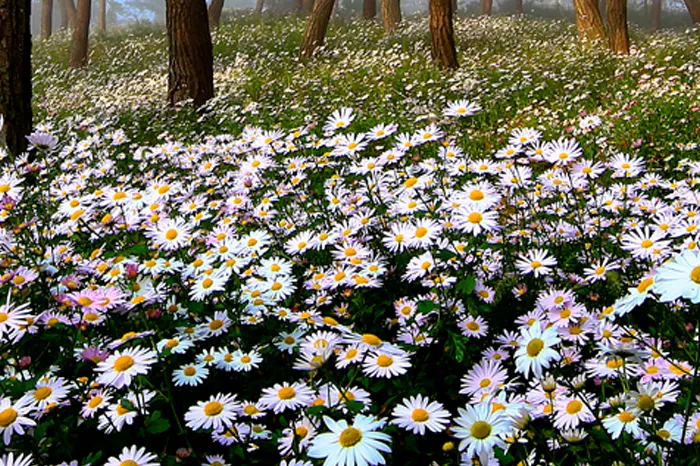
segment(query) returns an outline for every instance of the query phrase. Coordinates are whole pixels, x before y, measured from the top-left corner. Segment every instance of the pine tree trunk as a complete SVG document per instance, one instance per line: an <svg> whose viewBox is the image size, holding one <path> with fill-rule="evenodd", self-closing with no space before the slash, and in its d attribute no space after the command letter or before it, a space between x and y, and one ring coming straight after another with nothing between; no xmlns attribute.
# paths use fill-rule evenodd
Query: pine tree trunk
<svg viewBox="0 0 700 466"><path fill-rule="evenodd" d="M52 32L53 6L53 0L42 0L41 21L41 39L44 40L48 39L51 36Z"/></svg>
<svg viewBox="0 0 700 466"><path fill-rule="evenodd" d="M88 45L91 10L91 0L78 0L77 15L74 24L69 65L70 68L77 68L86 66L88 61Z"/></svg>
<svg viewBox="0 0 700 466"><path fill-rule="evenodd" d="M302 0L302 16L307 17L305 16L309 16L312 12L315 4L314 0Z"/></svg>
<svg viewBox="0 0 700 466"><path fill-rule="evenodd" d="M607 0L606 15L610 40L610 47L614 52L627 55L629 52L629 42L627 20L627 0Z"/></svg>
<svg viewBox="0 0 700 466"><path fill-rule="evenodd" d="M207 5L205 0L166 0L166 24L169 42L169 78L168 101L172 105L187 99L192 99L196 107L200 107L214 95L213 76L213 56L211 36L209 30Z"/></svg>
<svg viewBox="0 0 700 466"><path fill-rule="evenodd" d="M515 0L516 6L516 14L520 15L524 14L524 4L523 0Z"/></svg>
<svg viewBox="0 0 700 466"><path fill-rule="evenodd" d="M256 0L256 5L254 10L254 14L257 15L261 15L263 10L264 4L264 0Z"/></svg>
<svg viewBox="0 0 700 466"><path fill-rule="evenodd" d="M482 9L482 15L491 16L492 12L492 10L493 0L483 0L481 1Z"/></svg>
<svg viewBox="0 0 700 466"><path fill-rule="evenodd" d="M580 38L585 41L604 40L606 36L598 4L596 0L574 0L574 5L576 12L576 16L577 26Z"/></svg>
<svg viewBox="0 0 700 466"><path fill-rule="evenodd" d="M686 6L689 12L691 19L694 24L700 24L700 0L684 0Z"/></svg>
<svg viewBox="0 0 700 466"><path fill-rule="evenodd" d="M432 58L439 63L444 69L454 69L458 68L452 21L452 9L451 0L429 0L430 19L429 26L430 26L431 48Z"/></svg>
<svg viewBox="0 0 700 466"><path fill-rule="evenodd" d="M377 0L363 0L363 19L375 19L377 11L377 6L376 4Z"/></svg>
<svg viewBox="0 0 700 466"><path fill-rule="evenodd" d="M77 9L75 5L74 0L58 0L63 2L64 6L66 9L68 20L69 27L72 29L75 29L77 20Z"/></svg>
<svg viewBox="0 0 700 466"><path fill-rule="evenodd" d="M219 27L220 23L221 16L224 4L224 0L212 0L208 10L209 20L209 24L212 29L215 29Z"/></svg>
<svg viewBox="0 0 700 466"><path fill-rule="evenodd" d="M106 15L107 7L106 0L99 0L98 9L98 28L97 26L98 31L103 33L106 32L107 27L106 26Z"/></svg>
<svg viewBox="0 0 700 466"><path fill-rule="evenodd" d="M387 33L391 33L397 28L401 21L401 11L400 0L381 0L381 9L385 31Z"/></svg>
<svg viewBox="0 0 700 466"><path fill-rule="evenodd" d="M306 29L301 48L300 54L301 58L306 59L311 58L316 48L323 45L328 26L332 13L335 0L316 0L314 7L307 24Z"/></svg>
<svg viewBox="0 0 700 466"><path fill-rule="evenodd" d="M452 14L453 16L457 14L458 8L458 1L456 0L451 0L451 8Z"/></svg>
<svg viewBox="0 0 700 466"><path fill-rule="evenodd" d="M656 32L660 29L662 2L661 0L652 0L651 23L651 27L652 31Z"/></svg>
<svg viewBox="0 0 700 466"><path fill-rule="evenodd" d="M68 28L69 24L69 20L68 11L64 0L57 0L58 5L60 14L60 24L59 29L63 30L64 29Z"/></svg>
<svg viewBox="0 0 700 466"><path fill-rule="evenodd" d="M31 63L31 29L30 22L31 0L0 0L0 71L0 115L4 115L4 126L0 130L0 140L4 140L12 156L17 156L26 150L27 146L26 136L32 131L32 110L31 103L32 91L31 84L32 80Z"/></svg>

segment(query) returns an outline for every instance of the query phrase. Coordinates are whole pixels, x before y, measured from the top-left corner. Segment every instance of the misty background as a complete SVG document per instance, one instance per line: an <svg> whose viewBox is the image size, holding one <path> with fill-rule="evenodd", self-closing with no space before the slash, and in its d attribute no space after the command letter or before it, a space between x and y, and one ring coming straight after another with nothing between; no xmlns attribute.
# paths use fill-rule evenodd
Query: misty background
<svg viewBox="0 0 700 466"><path fill-rule="evenodd" d="M165 0L107 0L107 20L108 28L119 27L138 22L165 23ZM555 19L563 19L574 22L575 18L572 0L525 0L525 13L531 16ZM683 0L662 0L661 28L684 28L693 26ZM651 0L629 0L628 5L628 19L630 23L642 28L650 28L651 20ZM361 15L362 9L362 0L339 0L336 15L345 18ZM401 6L403 15L428 14L428 0L401 0ZM225 0L223 22L227 13L252 11L255 5L255 0ZM265 0L265 11L282 14L292 13L294 8L294 0ZM493 0L493 15L515 14L515 0ZM458 9L461 14L469 13L476 14L480 13L480 4L478 0L458 0ZM40 31L41 0L33 0L32 11L32 33L38 35ZM60 24L59 8L54 5L54 29ZM93 1L93 25L97 22L97 2Z"/></svg>

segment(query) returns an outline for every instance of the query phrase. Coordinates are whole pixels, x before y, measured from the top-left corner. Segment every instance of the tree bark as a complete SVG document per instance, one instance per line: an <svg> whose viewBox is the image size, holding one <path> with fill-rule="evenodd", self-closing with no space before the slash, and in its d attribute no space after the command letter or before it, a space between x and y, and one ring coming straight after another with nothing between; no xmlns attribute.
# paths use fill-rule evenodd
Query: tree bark
<svg viewBox="0 0 700 466"><path fill-rule="evenodd" d="M651 27L652 31L656 32L660 29L662 2L661 0L652 0L651 21Z"/></svg>
<svg viewBox="0 0 700 466"><path fill-rule="evenodd" d="M53 0L42 0L41 21L41 39L44 40L48 39L51 36L52 32L53 6Z"/></svg>
<svg viewBox="0 0 700 466"><path fill-rule="evenodd" d="M694 24L700 24L700 0L684 0L686 6L689 12L691 19Z"/></svg>
<svg viewBox="0 0 700 466"><path fill-rule="evenodd" d="M610 40L610 47L614 52L627 55L629 52L629 42L627 20L627 0L607 0L606 15Z"/></svg>
<svg viewBox="0 0 700 466"><path fill-rule="evenodd" d="M31 0L0 0L0 71L0 113L4 118L4 124L0 131L0 141L4 140L12 156L20 155L27 147L26 137L32 131L32 113L31 100L32 94L31 81L32 77L31 66L31 27L30 22Z"/></svg>
<svg viewBox="0 0 700 466"><path fill-rule="evenodd" d="M76 24L77 18L77 10L75 5L74 0L59 0L59 2L63 2L67 15L69 27L74 30Z"/></svg>
<svg viewBox="0 0 700 466"><path fill-rule="evenodd" d="M605 39L606 35L597 1L595 0L574 0L574 5L576 12L576 16L577 26L580 38L585 41L601 40Z"/></svg>
<svg viewBox="0 0 700 466"><path fill-rule="evenodd" d="M433 60L437 61L444 69L454 69L458 68L452 20L452 5L451 0L429 0L430 19L429 23L431 42L431 51Z"/></svg>
<svg viewBox="0 0 700 466"><path fill-rule="evenodd" d="M58 5L60 13L60 24L59 29L64 29L68 28L69 24L68 10L67 9L66 4L64 0L57 0Z"/></svg>
<svg viewBox="0 0 700 466"><path fill-rule="evenodd" d="M207 5L205 0L166 0L166 25L169 42L169 78L168 101L172 105L187 99L192 99L195 106L200 107L214 95L213 76L213 56L211 36L209 30Z"/></svg>
<svg viewBox="0 0 700 466"><path fill-rule="evenodd" d="M377 0L363 0L363 19L375 19L377 11L377 6L376 4Z"/></svg>
<svg viewBox="0 0 700 466"><path fill-rule="evenodd" d="M516 14L520 15L524 14L524 4L523 0L515 0L516 8Z"/></svg>
<svg viewBox="0 0 700 466"><path fill-rule="evenodd" d="M86 66L88 61L88 45L91 10L91 0L78 0L77 15L74 24L69 65L72 68L78 68Z"/></svg>
<svg viewBox="0 0 700 466"><path fill-rule="evenodd" d="M220 23L221 16L224 4L224 0L212 0L208 10L209 20L209 24L212 29L215 29L219 27Z"/></svg>
<svg viewBox="0 0 700 466"><path fill-rule="evenodd" d="M299 56L303 59L311 58L317 47L322 46L325 39L335 0L316 0L313 10L308 21Z"/></svg>
<svg viewBox="0 0 700 466"><path fill-rule="evenodd" d="M315 4L314 0L302 0L302 16L306 17L312 13Z"/></svg>
<svg viewBox="0 0 700 466"><path fill-rule="evenodd" d="M99 32L106 32L107 27L106 26L106 15L107 7L106 0L99 0L98 9L98 26L97 28Z"/></svg>
<svg viewBox="0 0 700 466"><path fill-rule="evenodd" d="M481 1L482 11L482 15L491 16L492 12L492 10L493 0L483 0Z"/></svg>
<svg viewBox="0 0 700 466"><path fill-rule="evenodd" d="M458 1L456 0L451 0L451 8L452 14L453 16L457 14L458 8Z"/></svg>
<svg viewBox="0 0 700 466"><path fill-rule="evenodd" d="M401 9L400 0L381 0L381 10L385 31L387 33L391 33L397 28L401 21Z"/></svg>
<svg viewBox="0 0 700 466"><path fill-rule="evenodd" d="M257 15L261 15L263 10L264 4L264 0L256 0L256 5L254 10L254 14Z"/></svg>

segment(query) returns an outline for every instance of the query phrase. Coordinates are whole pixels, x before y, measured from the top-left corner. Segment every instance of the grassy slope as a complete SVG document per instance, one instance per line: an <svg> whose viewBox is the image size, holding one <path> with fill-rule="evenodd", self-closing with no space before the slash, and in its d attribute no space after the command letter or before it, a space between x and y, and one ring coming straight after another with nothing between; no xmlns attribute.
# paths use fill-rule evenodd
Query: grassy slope
<svg viewBox="0 0 700 466"><path fill-rule="evenodd" d="M142 144L154 143L165 132L190 141L204 135L239 131L245 124L290 127L325 118L332 110L346 105L362 111L356 130L370 128L376 121L406 123L441 111L446 101L463 97L481 102L485 109L465 131L462 145L473 153L502 145L512 127L537 126L553 137L577 123L581 112L599 114L609 127L609 143L618 150L633 150L647 157L669 157L679 150L677 144L699 140L697 104L700 93L696 70L700 63L700 35L697 31L664 33L652 36L633 30L634 55L620 59L603 50L578 45L574 27L564 22L509 18L460 18L455 25L462 68L457 73L443 73L430 63L426 19L406 20L397 36L383 39L380 24L355 21L332 25L325 50L310 64L299 64L296 53L305 22L296 18L254 18L241 16L230 19L214 36L217 97L202 116L189 109L174 111L164 106L167 69L167 43L162 29L141 25L91 39L91 65L84 71L70 71L65 68L69 46L66 35L35 46L36 104L40 117L65 122L67 118L91 117L116 119L132 139Z"/></svg>

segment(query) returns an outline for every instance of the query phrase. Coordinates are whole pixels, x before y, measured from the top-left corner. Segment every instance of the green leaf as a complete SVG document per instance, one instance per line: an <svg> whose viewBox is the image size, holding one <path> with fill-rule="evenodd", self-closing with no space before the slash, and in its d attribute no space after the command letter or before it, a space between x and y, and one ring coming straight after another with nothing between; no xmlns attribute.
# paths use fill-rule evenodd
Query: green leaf
<svg viewBox="0 0 700 466"><path fill-rule="evenodd" d="M132 402L129 400L125 398L120 401L120 405L130 411L135 411L136 409Z"/></svg>
<svg viewBox="0 0 700 466"><path fill-rule="evenodd" d="M425 301L420 301L417 306L418 310L419 313L423 314L427 314L431 312L433 310L438 308L438 307L433 301L427 300Z"/></svg>
<svg viewBox="0 0 700 466"><path fill-rule="evenodd" d="M460 292L466 295L470 295L474 290L476 283L474 277L470 275L463 279L459 281L456 288L458 292Z"/></svg>
<svg viewBox="0 0 700 466"><path fill-rule="evenodd" d="M170 427L170 423L167 419L159 417L161 416L160 411L155 411L152 415L147 418L145 422L146 431L151 434L158 434L167 431Z"/></svg>
<svg viewBox="0 0 700 466"><path fill-rule="evenodd" d="M440 260L444 261L448 261L453 259L457 257L457 256L454 252L447 249L441 249L441 250L437 252L437 256Z"/></svg>

